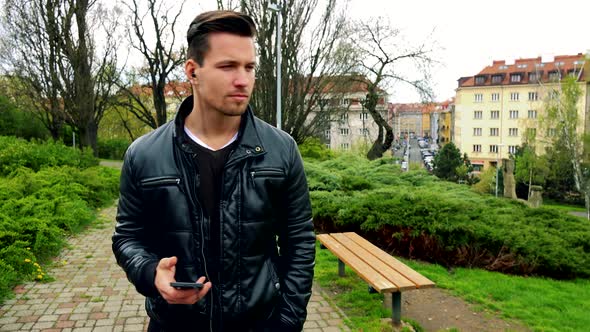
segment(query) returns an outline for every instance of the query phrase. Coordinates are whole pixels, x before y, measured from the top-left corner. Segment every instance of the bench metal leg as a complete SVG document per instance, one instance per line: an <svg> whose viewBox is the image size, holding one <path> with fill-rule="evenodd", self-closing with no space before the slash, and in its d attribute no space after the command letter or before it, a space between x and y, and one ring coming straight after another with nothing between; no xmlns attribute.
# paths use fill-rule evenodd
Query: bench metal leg
<svg viewBox="0 0 590 332"><path fill-rule="evenodd" d="M392 294L391 292L392 300L392 322L394 326L400 326L401 324L401 292L393 292Z"/></svg>
<svg viewBox="0 0 590 332"><path fill-rule="evenodd" d="M345 275L345 266L344 262L339 259L338 260L338 273L341 277Z"/></svg>
<svg viewBox="0 0 590 332"><path fill-rule="evenodd" d="M320 249L326 249L328 248L321 243L320 244Z"/></svg>

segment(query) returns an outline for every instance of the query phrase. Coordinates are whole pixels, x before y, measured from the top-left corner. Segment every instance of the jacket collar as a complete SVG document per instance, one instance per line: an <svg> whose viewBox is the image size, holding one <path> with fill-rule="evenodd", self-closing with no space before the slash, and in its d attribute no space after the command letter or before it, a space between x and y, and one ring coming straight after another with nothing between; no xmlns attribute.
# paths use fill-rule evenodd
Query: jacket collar
<svg viewBox="0 0 590 332"><path fill-rule="evenodd" d="M231 159L238 158L242 156L255 156L265 154L266 150L259 135L256 118L249 104L246 111L241 117L240 128L238 132L238 136L235 151ZM193 106L193 97L192 95L183 100L183 101L179 107L174 122L174 139L184 152L191 152L189 145L187 142L188 138L184 131L184 125L186 117L192 112Z"/></svg>

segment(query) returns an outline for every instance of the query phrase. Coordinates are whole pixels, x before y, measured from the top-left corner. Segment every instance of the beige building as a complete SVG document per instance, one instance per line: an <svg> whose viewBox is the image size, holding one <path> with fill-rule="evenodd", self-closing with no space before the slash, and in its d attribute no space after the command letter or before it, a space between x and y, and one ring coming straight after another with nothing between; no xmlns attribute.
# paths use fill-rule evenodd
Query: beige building
<svg viewBox="0 0 590 332"><path fill-rule="evenodd" d="M476 170L481 170L489 166L495 166L498 160L506 158L525 142L532 137L538 153L543 153L548 137L556 134L554 129L541 130L540 122L544 115L544 103L558 87L560 79L568 75L575 75L582 89L582 95L579 107L581 129L588 127L589 97L589 87L586 75L588 71L588 60L581 54L569 56L557 56L550 61L544 61L541 57L516 60L512 65L502 61L495 61L476 75L459 79L459 85L456 91L453 140L462 153L467 153Z"/></svg>
<svg viewBox="0 0 590 332"><path fill-rule="evenodd" d="M342 87L333 92L326 92L321 96L325 102L331 109L331 120L324 130L322 140L330 149L347 151L356 146L365 145L371 145L378 136L378 127L369 112L364 108L363 103L367 94L366 85L359 82L351 81ZM386 95L385 91L381 91L383 95L378 99L377 110L381 115L387 122L387 108Z"/></svg>

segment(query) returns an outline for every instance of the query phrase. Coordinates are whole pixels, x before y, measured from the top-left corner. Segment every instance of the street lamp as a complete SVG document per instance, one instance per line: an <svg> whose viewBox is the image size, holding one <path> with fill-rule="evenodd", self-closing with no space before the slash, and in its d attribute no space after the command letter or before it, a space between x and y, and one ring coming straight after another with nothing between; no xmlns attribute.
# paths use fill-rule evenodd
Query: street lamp
<svg viewBox="0 0 590 332"><path fill-rule="evenodd" d="M281 28L282 24L281 5L271 3L268 5L268 9L276 13L277 20L276 41L276 78L277 76L276 85L277 92L276 101L276 128L281 129L282 116L281 107Z"/></svg>
<svg viewBox="0 0 590 332"><path fill-rule="evenodd" d="M497 146L498 150L497 150L496 169L496 179L495 192L495 196L498 197L499 183L499 159L501 148L501 147L505 145L502 144L498 144Z"/></svg>

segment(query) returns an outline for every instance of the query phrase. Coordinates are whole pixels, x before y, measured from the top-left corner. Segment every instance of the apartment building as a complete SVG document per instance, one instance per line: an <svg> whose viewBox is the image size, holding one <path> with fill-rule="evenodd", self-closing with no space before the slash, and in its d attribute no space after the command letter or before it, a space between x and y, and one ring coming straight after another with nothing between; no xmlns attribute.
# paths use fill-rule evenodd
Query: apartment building
<svg viewBox="0 0 590 332"><path fill-rule="evenodd" d="M322 140L328 148L335 150L350 150L356 145L366 144L371 145L376 139L378 135L378 127L368 110L364 106L364 101L368 92L365 84L351 80L334 91L327 91L322 95L322 99L330 108L331 120L326 125L324 129ZM387 96L385 91L381 90L381 95L377 104L377 110L386 121L387 119Z"/></svg>
<svg viewBox="0 0 590 332"><path fill-rule="evenodd" d="M535 145L538 153L543 153L548 137L555 134L555 130L541 130L540 122L544 115L544 102L553 95L558 88L559 82L566 75L573 75L577 78L582 90L582 95L579 108L580 129L587 128L589 123L589 87L587 77L589 61L581 54L556 56L548 61L540 57L534 58L519 59L510 64L503 60L495 61L474 76L459 78L456 94L452 139L462 153L466 153L477 171L496 165L499 160L507 158L529 137L535 137ZM447 135L446 123L441 138ZM445 114L443 122L447 122Z"/></svg>
<svg viewBox="0 0 590 332"><path fill-rule="evenodd" d="M410 137L417 136L424 136L424 125L425 119L424 115L428 106L428 105L421 103L391 103L388 105L389 111L390 123L394 131L394 136L397 138L405 138L409 135Z"/></svg>
<svg viewBox="0 0 590 332"><path fill-rule="evenodd" d="M454 98L451 99L437 104L437 105L431 117L431 133L432 141L436 143L441 147L448 143L452 140L453 129L454 111Z"/></svg>

